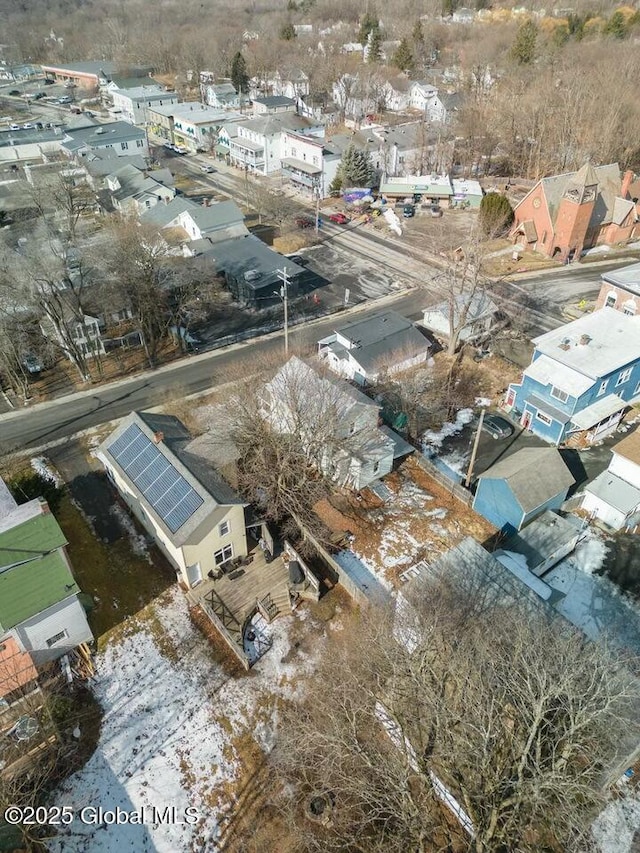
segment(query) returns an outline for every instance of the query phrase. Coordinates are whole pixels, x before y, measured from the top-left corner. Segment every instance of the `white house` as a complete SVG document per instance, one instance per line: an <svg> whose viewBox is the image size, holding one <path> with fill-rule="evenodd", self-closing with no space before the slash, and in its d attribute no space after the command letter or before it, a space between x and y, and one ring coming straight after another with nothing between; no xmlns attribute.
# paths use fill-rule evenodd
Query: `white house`
<svg viewBox="0 0 640 853"><path fill-rule="evenodd" d="M438 94L438 88L429 83L424 81L415 81L411 83L409 94L409 106L413 109L419 110L421 112L426 113L429 105Z"/></svg>
<svg viewBox="0 0 640 853"><path fill-rule="evenodd" d="M300 69L294 69L287 73L275 72L267 75L263 78L253 77L250 84L250 93L252 98L268 95L281 96L292 99L308 95L310 90L310 84L308 75Z"/></svg>
<svg viewBox="0 0 640 853"><path fill-rule="evenodd" d="M60 303L64 316L62 321L66 327L62 334L59 325L60 321L58 317L43 316L40 322L40 327L44 335L57 344L69 360L75 360L71 350L73 346L87 358L92 358L104 355L106 351L101 336L100 321L98 317L73 310L72 305L61 299ZM69 333L74 343L69 345Z"/></svg>
<svg viewBox="0 0 640 853"><path fill-rule="evenodd" d="M285 135L288 131L293 131L300 135L323 138L325 129L321 124L289 112L263 116L238 124L238 135L230 140L229 155L231 163L265 175L280 170L283 153L283 143Z"/></svg>
<svg viewBox="0 0 640 853"><path fill-rule="evenodd" d="M596 518L615 530L635 530L640 521L640 428L633 432L612 447L612 458L607 469L586 486L582 508L589 513L592 519Z"/></svg>
<svg viewBox="0 0 640 853"><path fill-rule="evenodd" d="M234 201L228 201L199 205L185 197L177 197L167 204L154 205L141 216L141 221L161 229L172 228L182 229L186 240L193 241L206 239L211 243L247 236L249 232L244 224L244 215Z"/></svg>
<svg viewBox="0 0 640 853"><path fill-rule="evenodd" d="M396 445L389 434L378 427L380 405L352 386L336 378L322 376L308 364L294 356L285 364L265 387L263 397L263 417L277 433L291 436L299 441L310 461L325 474L343 486L360 490L392 470Z"/></svg>
<svg viewBox="0 0 640 853"><path fill-rule="evenodd" d="M212 150L216 145L219 130L225 123L242 120L242 115L227 109L218 109L195 101L162 106L156 105L149 109L149 128L157 135L175 144L182 144L192 151L201 150Z"/></svg>
<svg viewBox="0 0 640 853"><path fill-rule="evenodd" d="M130 89L115 89L111 91L114 111L119 110L123 119L131 124L145 126L149 120L149 109L156 106L173 105L180 101L177 92L167 91L161 85L153 84Z"/></svg>
<svg viewBox="0 0 640 853"><path fill-rule="evenodd" d="M427 82L416 81L411 84L409 95L409 106L413 109L419 110L430 122L443 124L450 121L460 105L460 96L456 93L448 93L440 92L438 88Z"/></svg>
<svg viewBox="0 0 640 853"><path fill-rule="evenodd" d="M376 381L380 374L398 372L426 362L434 343L419 331L410 321L393 311L385 311L365 319L349 322L318 342L318 354L334 372L361 385Z"/></svg>
<svg viewBox="0 0 640 853"><path fill-rule="evenodd" d="M292 131L288 131L283 134L281 163L283 175L287 176L293 185L305 192L318 195L322 198L328 197L331 184L335 177L341 161L341 154L321 139L303 135Z"/></svg>
<svg viewBox="0 0 640 853"><path fill-rule="evenodd" d="M133 165L127 164L105 177L104 184L114 208L124 214L132 213L139 214L159 203L169 203L176 195L171 172L167 168L150 172L140 170Z"/></svg>
<svg viewBox="0 0 640 853"><path fill-rule="evenodd" d="M458 338L462 342L471 342L485 337L497 323L498 307L483 290L471 296L462 294L454 298L451 305L449 300L425 308L423 312L423 323L426 328L443 337L448 337L450 333L450 318L452 313L453 326L456 330L462 323Z"/></svg>
<svg viewBox="0 0 640 853"><path fill-rule="evenodd" d="M203 83L201 87L204 102L215 109L222 110L238 110L241 106L241 98L232 83L228 82L224 83Z"/></svg>
<svg viewBox="0 0 640 853"><path fill-rule="evenodd" d="M36 666L59 658L79 645L93 641L93 636L88 624L84 609L78 597L80 590L74 578L65 549L67 540L44 499L35 499L21 505L16 503L2 480L0 480L0 642L10 637L21 652L28 652Z"/></svg>
<svg viewBox="0 0 640 853"><path fill-rule="evenodd" d="M174 417L134 411L123 420L117 428L98 448L97 454L108 476L131 511L149 533L175 569L180 579L188 589L201 582L207 574L228 561L248 555L244 504L231 488L211 467L204 458L190 451L191 436L183 425Z"/></svg>

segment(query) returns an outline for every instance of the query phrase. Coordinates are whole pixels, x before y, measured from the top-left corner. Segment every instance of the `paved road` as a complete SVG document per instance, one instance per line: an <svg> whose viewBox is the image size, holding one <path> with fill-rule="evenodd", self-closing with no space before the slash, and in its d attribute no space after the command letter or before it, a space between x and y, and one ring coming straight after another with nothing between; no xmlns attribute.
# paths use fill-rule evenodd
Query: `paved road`
<svg viewBox="0 0 640 853"><path fill-rule="evenodd" d="M27 409L0 415L0 454L57 441L80 431L123 416L135 409L158 406L171 399L199 392L230 381L239 374L249 374L271 353L283 349L283 333L278 333L226 349L191 357L136 378L124 380ZM331 332L335 326L335 318L330 317L292 330L290 336L292 349L312 345L319 338ZM385 300L385 304L408 316L417 318L424 303L424 294L416 290ZM381 309L379 304L356 311L358 317L365 317Z"/></svg>

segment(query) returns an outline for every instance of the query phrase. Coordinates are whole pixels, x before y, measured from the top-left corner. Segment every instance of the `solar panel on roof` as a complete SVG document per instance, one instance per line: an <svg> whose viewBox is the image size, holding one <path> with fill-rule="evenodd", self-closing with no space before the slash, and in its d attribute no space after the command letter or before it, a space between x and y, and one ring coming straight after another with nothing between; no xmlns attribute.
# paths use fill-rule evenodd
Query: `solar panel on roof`
<svg viewBox="0 0 640 853"><path fill-rule="evenodd" d="M172 533L176 533L194 514L204 502L203 499L149 438L140 429L136 424L131 424L108 448L109 453L153 508Z"/></svg>

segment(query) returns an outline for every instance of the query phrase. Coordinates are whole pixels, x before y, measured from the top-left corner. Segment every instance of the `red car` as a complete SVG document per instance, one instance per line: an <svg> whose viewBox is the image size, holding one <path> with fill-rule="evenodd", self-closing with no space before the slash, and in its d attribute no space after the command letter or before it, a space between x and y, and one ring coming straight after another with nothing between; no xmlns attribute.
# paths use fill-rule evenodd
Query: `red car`
<svg viewBox="0 0 640 853"><path fill-rule="evenodd" d="M303 215L296 217L295 221L298 228L308 228L315 227L315 219L308 216Z"/></svg>
<svg viewBox="0 0 640 853"><path fill-rule="evenodd" d="M338 224L343 225L347 224L350 220L345 214L340 212L335 212L337 213L330 214L328 218L332 222Z"/></svg>

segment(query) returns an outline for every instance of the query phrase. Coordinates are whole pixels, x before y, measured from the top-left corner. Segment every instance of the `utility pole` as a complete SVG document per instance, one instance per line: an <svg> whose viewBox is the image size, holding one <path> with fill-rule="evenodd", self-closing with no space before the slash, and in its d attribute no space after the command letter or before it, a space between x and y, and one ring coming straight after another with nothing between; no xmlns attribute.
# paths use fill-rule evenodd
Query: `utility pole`
<svg viewBox="0 0 640 853"><path fill-rule="evenodd" d="M283 283L280 290L280 296L283 302L284 316L284 333L285 355L287 358L289 354L288 335L288 275L286 267L277 271L279 280Z"/></svg>
<svg viewBox="0 0 640 853"><path fill-rule="evenodd" d="M316 182L315 191L316 198L315 213L315 234L317 238L319 231L320 203L321 188L320 183ZM322 181L322 177L321 175L320 181Z"/></svg>
<svg viewBox="0 0 640 853"><path fill-rule="evenodd" d="M472 454L467 473L465 481L465 487L469 488L472 476L481 432L485 413L484 407L481 412L473 447Z"/></svg>

